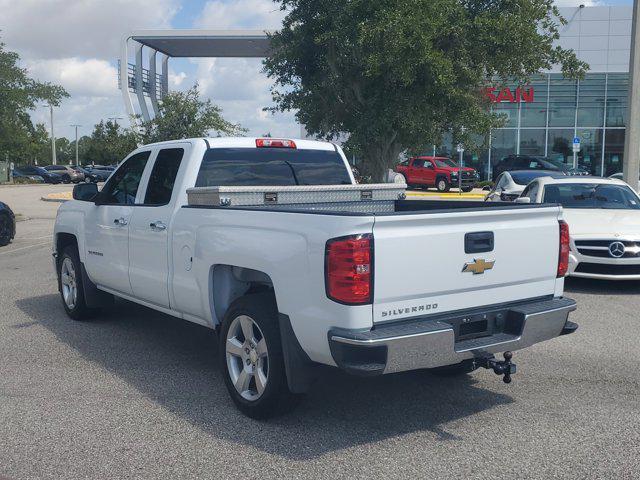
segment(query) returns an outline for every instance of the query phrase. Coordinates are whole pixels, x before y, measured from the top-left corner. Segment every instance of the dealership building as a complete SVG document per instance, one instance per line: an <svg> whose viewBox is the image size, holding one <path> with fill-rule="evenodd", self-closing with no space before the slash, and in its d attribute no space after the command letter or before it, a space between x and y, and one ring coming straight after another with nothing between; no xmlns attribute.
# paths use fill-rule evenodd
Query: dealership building
<svg viewBox="0 0 640 480"><path fill-rule="evenodd" d="M629 67L631 40L632 6L612 6L606 7L560 8L561 13L568 23L560 28L558 45L575 51L579 59L589 63L590 69L583 80L565 79L557 68L534 78L528 85L520 87L514 85L506 89L497 88L488 90L495 111L506 115L507 121L505 127L491 131L489 148L477 153L464 152L465 165L475 167L483 178L491 178L491 167L508 154L540 155L571 164L573 160L573 141L576 136L580 139L580 151L577 155L578 164L596 175L610 175L622 170L629 87ZM449 143L435 148L438 154L456 157L455 147Z"/></svg>
<svg viewBox="0 0 640 480"><path fill-rule="evenodd" d="M607 176L622 170L628 98L632 16L632 6L560 8L560 12L568 23L560 27L558 45L575 51L579 59L588 63L591 69L582 80L565 79L558 67L535 77L526 85L511 85L506 88L488 88L487 93L492 101L494 111L506 115L507 121L503 128L493 130L486 143L490 146L479 152L464 151L464 165L475 167L486 180L492 178L492 167L508 154L523 154L546 156L556 161L573 164L573 142L576 137L580 139L580 150L577 154L577 163L595 175ZM269 53L269 41L265 31L167 30L133 32L124 38L119 67L119 80L127 78L127 88L121 88L127 112L131 116L139 113L144 121L159 113L158 102L168 92L168 62L173 57L214 57L261 58ZM450 140L428 152L457 158L456 149ZM134 62L130 62L130 46L135 51ZM157 69L156 58L160 54L162 67ZM143 49L149 53L147 59L143 55Z"/></svg>

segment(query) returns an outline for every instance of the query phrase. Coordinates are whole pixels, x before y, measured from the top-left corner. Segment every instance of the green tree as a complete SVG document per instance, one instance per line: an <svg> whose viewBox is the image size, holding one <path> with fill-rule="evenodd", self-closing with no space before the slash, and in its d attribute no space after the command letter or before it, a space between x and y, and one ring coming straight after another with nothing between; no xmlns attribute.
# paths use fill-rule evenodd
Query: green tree
<svg viewBox="0 0 640 480"><path fill-rule="evenodd" d="M91 163L101 165L117 164L129 153L137 147L136 136L131 130L122 128L116 122L108 121L101 121L93 127L94 129L90 137L83 137L79 142L79 156L81 159L81 163L87 164Z"/></svg>
<svg viewBox="0 0 640 480"><path fill-rule="evenodd" d="M286 14L281 31L271 35L272 53L264 62L265 72L276 81L272 91L276 111L297 110L296 117L312 135L332 139L345 132L348 136L347 145L363 153L367 170L379 181L404 150L422 150L427 142L438 142L445 132L452 132L455 142L463 142L470 151L474 146L473 138L487 134L490 128L500 125L503 120L490 112L488 102L482 90L489 80L501 84L514 80L524 84L531 75L560 63L566 76L581 76L588 67L572 51L553 46L562 20L552 0L278 0Z"/></svg>
<svg viewBox="0 0 640 480"><path fill-rule="evenodd" d="M160 114L150 121L142 123L139 135L140 143L150 143L168 140L207 136L213 133L218 136L225 136L240 135L246 132L240 125L229 122L223 118L221 108L213 104L210 99L201 100L197 84L190 89L184 92L177 91L168 93L159 103Z"/></svg>
<svg viewBox="0 0 640 480"><path fill-rule="evenodd" d="M0 158L4 158L8 154L11 160L17 163L32 163L34 159L30 156L40 147L31 143L40 141L38 137L41 133L33 126L28 112L35 108L38 102L46 102L57 106L63 98L68 97L68 93L61 87L47 83L40 82L29 77L27 70L19 67L19 57L17 53L6 50L4 44L0 42Z"/></svg>

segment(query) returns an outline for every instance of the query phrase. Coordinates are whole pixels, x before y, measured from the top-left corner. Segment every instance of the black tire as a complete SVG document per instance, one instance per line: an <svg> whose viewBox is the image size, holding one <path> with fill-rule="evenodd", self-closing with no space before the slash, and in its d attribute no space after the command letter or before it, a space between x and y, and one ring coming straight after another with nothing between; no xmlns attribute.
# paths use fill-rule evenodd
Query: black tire
<svg viewBox="0 0 640 480"><path fill-rule="evenodd" d="M9 244L13 236L13 223L11 219L8 214L4 213L0 213L0 246L5 246Z"/></svg>
<svg viewBox="0 0 640 480"><path fill-rule="evenodd" d="M429 372L433 374L440 377L456 377L465 375L471 373L480 367L474 366L474 362L471 360L466 360L457 364L456 364L430 369Z"/></svg>
<svg viewBox="0 0 640 480"><path fill-rule="evenodd" d="M62 183L67 184L71 183L71 179L69 175L64 175L62 178Z"/></svg>
<svg viewBox="0 0 640 480"><path fill-rule="evenodd" d="M82 269L76 245L70 245L65 248L62 253L57 262L58 286L63 306L68 316L73 319L78 321L87 320L94 317L99 313L99 309L91 308L87 307L84 294L84 289L81 276ZM65 300L65 296L63 288L62 272L67 259L72 265L75 273L74 283L76 290L76 298L72 305Z"/></svg>
<svg viewBox="0 0 640 480"><path fill-rule="evenodd" d="M473 187L463 187L462 190L462 192L467 193L472 191L473 189Z"/></svg>
<svg viewBox="0 0 640 480"><path fill-rule="evenodd" d="M436 180L436 187L438 191L442 193L447 192L450 190L450 186L449 181L445 178L447 177L438 177Z"/></svg>
<svg viewBox="0 0 640 480"><path fill-rule="evenodd" d="M288 387L279 329L277 308L272 294L268 292L246 295L233 302L226 313L220 330L219 341L219 358L223 373L226 387L234 403L241 412L254 419L264 419L283 414L292 410L299 402L301 395L293 394ZM248 316L258 327L258 332L266 343L268 354L268 372L266 378L266 385L261 395L254 400L247 399L238 392L232 379L227 358L227 337L234 320L242 316ZM255 382L255 378L249 382Z"/></svg>

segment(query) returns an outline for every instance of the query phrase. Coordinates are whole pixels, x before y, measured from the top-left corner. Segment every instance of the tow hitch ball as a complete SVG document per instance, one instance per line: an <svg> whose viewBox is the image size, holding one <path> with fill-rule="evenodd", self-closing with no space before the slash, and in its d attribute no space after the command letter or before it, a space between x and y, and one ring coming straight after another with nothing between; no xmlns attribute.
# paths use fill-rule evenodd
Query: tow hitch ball
<svg viewBox="0 0 640 480"><path fill-rule="evenodd" d="M511 360L513 356L513 352L507 351L503 354L505 360L500 361L491 356L478 358L476 361L478 365L484 368L493 370L496 375L503 375L503 382L507 384L511 382L511 375L516 373L516 364L512 363Z"/></svg>

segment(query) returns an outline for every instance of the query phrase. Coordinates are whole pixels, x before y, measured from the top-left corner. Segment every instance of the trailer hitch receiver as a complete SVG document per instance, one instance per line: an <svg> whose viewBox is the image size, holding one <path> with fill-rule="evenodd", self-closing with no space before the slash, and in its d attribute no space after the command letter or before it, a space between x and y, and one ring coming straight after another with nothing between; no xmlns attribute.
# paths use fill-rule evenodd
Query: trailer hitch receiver
<svg viewBox="0 0 640 480"><path fill-rule="evenodd" d="M493 370L496 375L503 375L503 383L511 383L511 375L516 373L516 364L512 363L511 360L513 356L513 352L507 351L503 353L504 360L501 361L492 356L482 357L475 359L476 364L484 368Z"/></svg>

